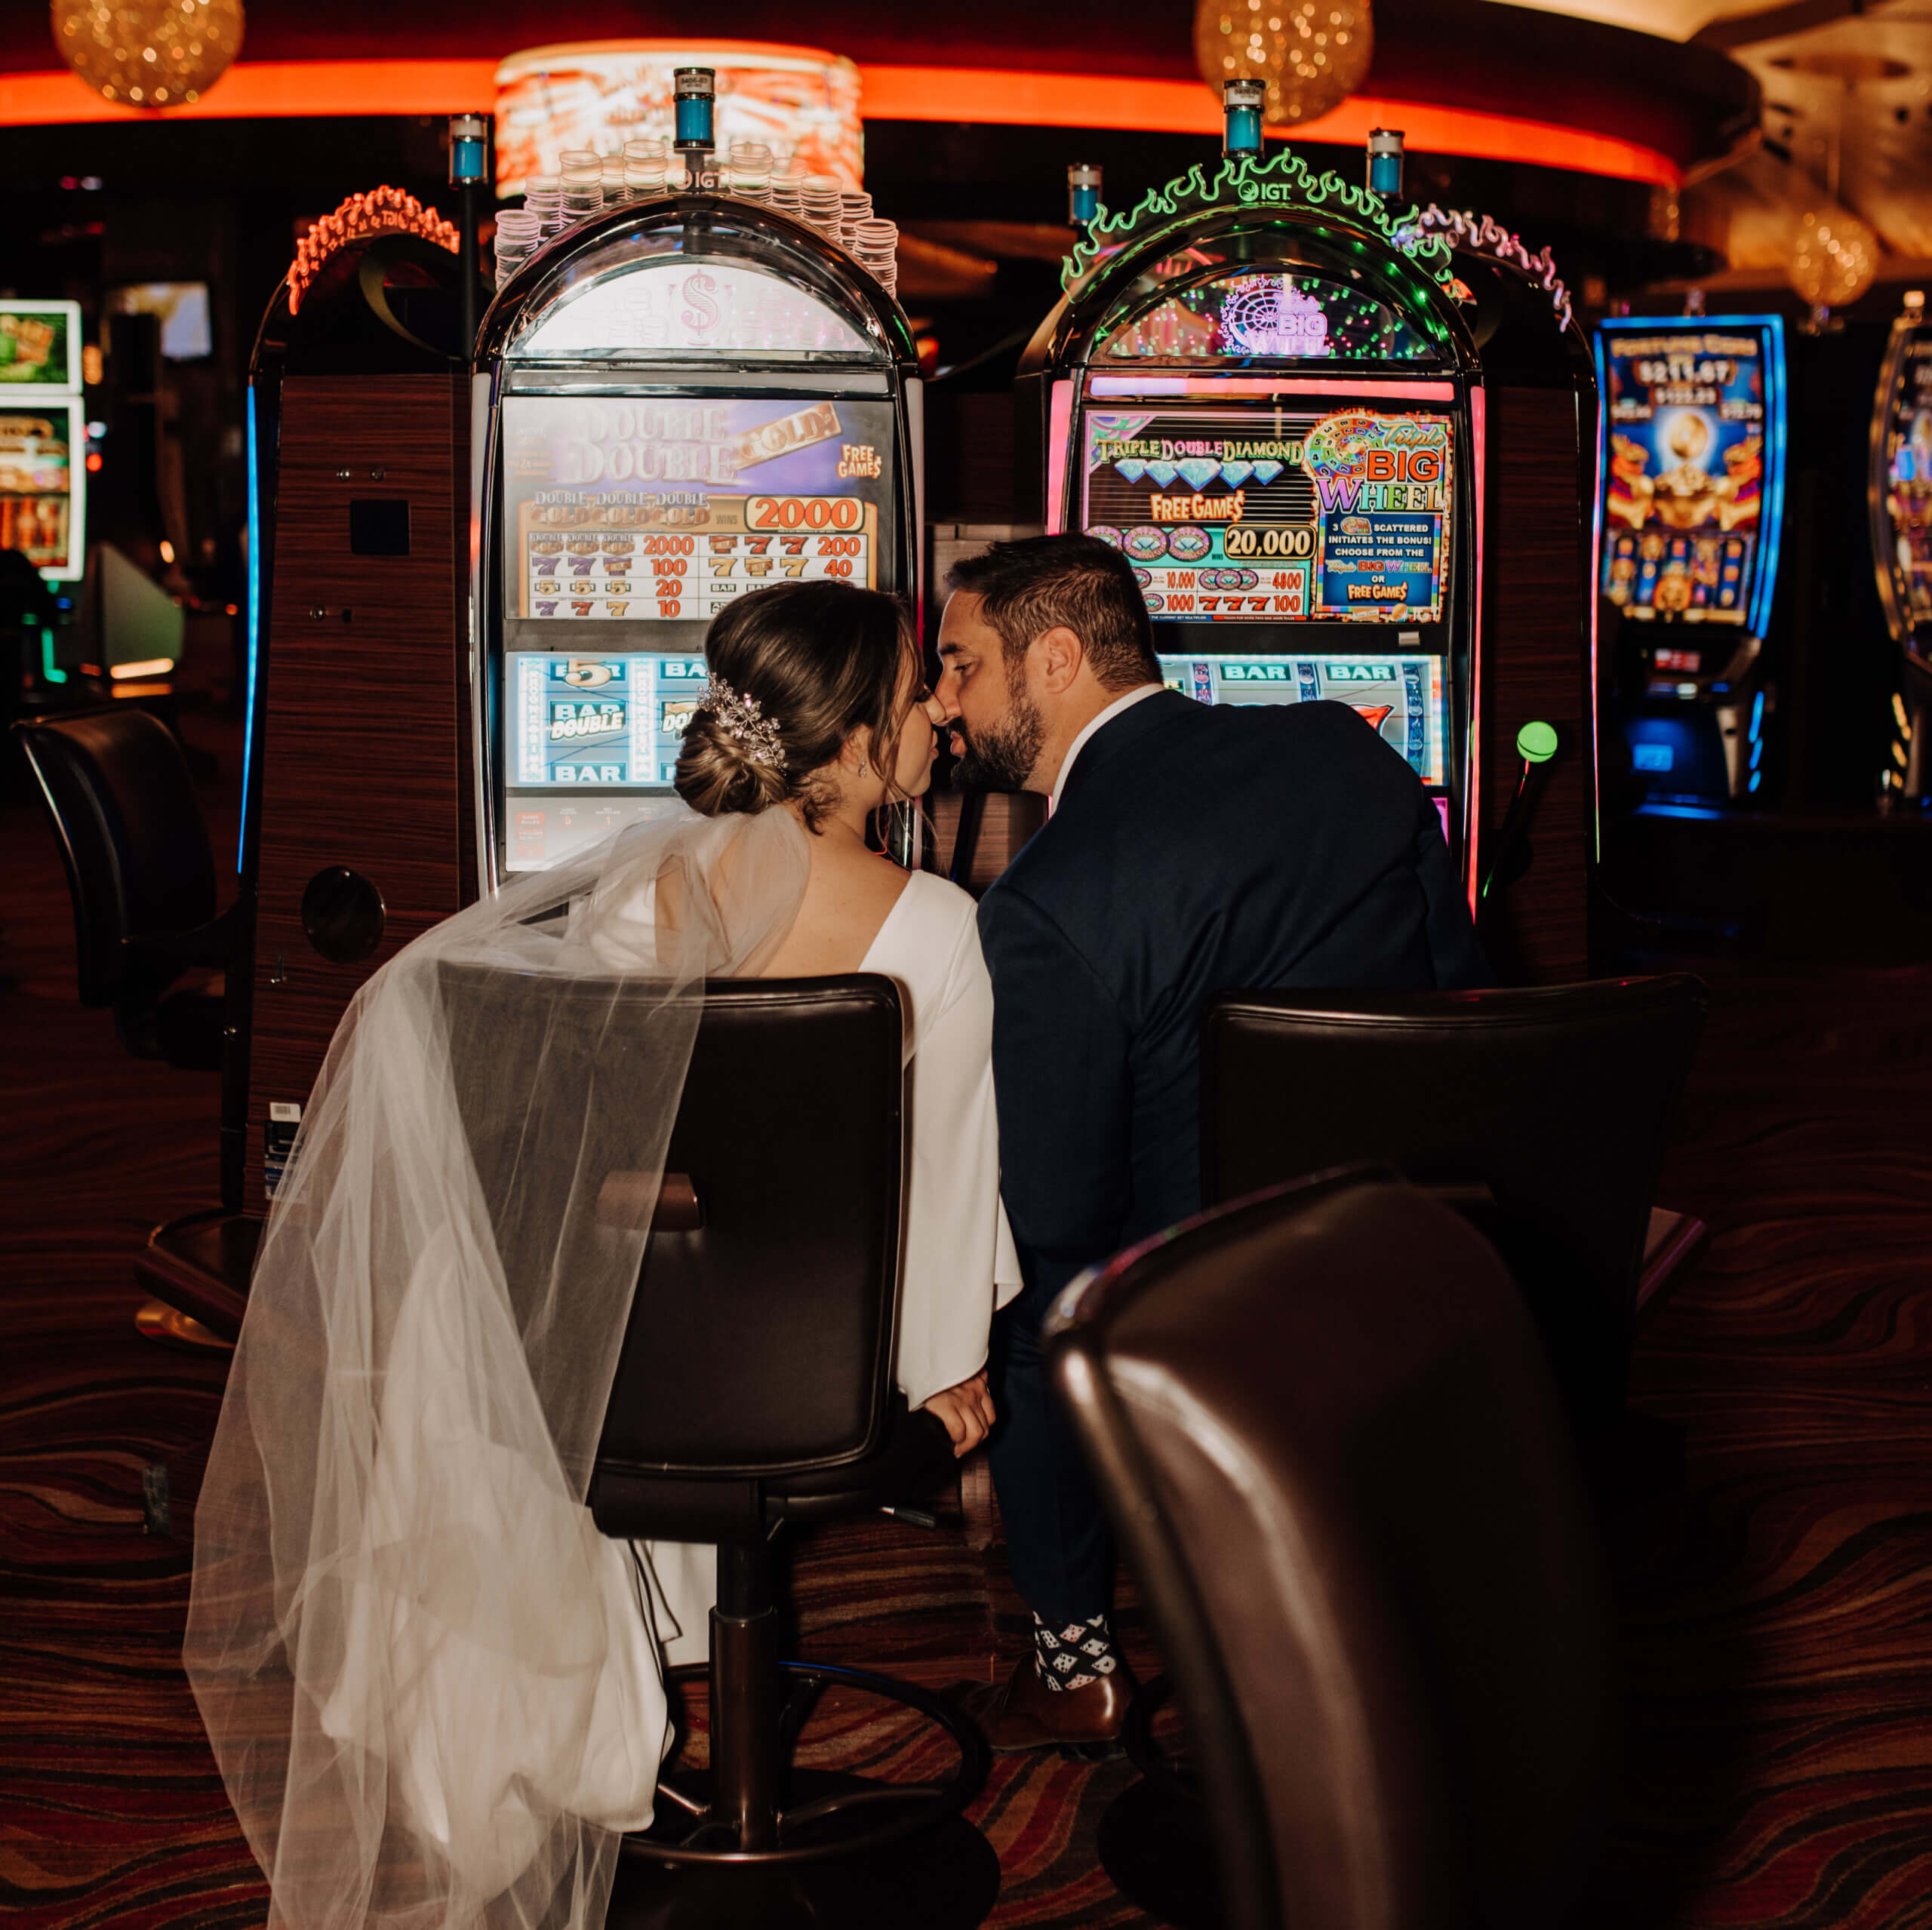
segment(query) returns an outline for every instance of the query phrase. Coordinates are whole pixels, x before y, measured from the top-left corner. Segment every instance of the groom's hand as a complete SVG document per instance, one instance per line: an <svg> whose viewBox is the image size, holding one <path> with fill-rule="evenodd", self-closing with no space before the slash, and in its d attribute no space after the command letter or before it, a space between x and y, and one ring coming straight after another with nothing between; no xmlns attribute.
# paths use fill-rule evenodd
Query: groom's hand
<svg viewBox="0 0 1932 1930"><path fill-rule="evenodd" d="M943 1423L952 1441L955 1458L964 1456L980 1444L992 1426L995 1416L984 1369L966 1381L932 1394L922 1406Z"/></svg>

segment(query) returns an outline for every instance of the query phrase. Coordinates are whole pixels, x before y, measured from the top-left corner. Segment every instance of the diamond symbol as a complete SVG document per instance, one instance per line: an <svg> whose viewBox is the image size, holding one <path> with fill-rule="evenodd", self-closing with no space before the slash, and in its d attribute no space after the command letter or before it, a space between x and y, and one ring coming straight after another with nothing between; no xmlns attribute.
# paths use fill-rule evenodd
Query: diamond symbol
<svg viewBox="0 0 1932 1930"><path fill-rule="evenodd" d="M1118 459L1115 466L1118 473L1131 482L1137 482L1145 472L1147 465L1140 459L1129 458Z"/></svg>
<svg viewBox="0 0 1932 1930"><path fill-rule="evenodd" d="M1283 465L1272 459L1263 459L1254 465L1254 475L1256 481L1264 487L1271 483L1281 472Z"/></svg>
<svg viewBox="0 0 1932 1930"><path fill-rule="evenodd" d="M1245 460L1237 459L1223 463L1220 466L1220 474L1222 479L1229 487L1238 488L1254 472L1254 465Z"/></svg>
<svg viewBox="0 0 1932 1930"><path fill-rule="evenodd" d="M1155 461L1147 465L1146 472L1160 487L1164 488L1172 482L1177 472L1175 465L1163 461Z"/></svg>
<svg viewBox="0 0 1932 1930"><path fill-rule="evenodd" d="M1220 466L1216 459L1206 458L1192 457L1183 459L1178 466L1180 475L1195 490L1201 490L1218 474Z"/></svg>

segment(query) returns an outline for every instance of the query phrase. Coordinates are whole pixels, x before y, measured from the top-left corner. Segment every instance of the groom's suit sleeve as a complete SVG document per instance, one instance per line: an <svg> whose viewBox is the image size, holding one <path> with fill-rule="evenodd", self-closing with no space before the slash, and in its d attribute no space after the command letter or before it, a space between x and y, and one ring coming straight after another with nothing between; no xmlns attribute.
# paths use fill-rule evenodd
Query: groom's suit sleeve
<svg viewBox="0 0 1932 1930"><path fill-rule="evenodd" d="M1131 1206L1130 1038L1113 996L1053 920L1020 890L1001 884L989 891L979 908L980 933L994 991L993 1058L1003 1197L1029 1289L1050 1295L1088 1265L1110 1256L1117 1247Z"/></svg>

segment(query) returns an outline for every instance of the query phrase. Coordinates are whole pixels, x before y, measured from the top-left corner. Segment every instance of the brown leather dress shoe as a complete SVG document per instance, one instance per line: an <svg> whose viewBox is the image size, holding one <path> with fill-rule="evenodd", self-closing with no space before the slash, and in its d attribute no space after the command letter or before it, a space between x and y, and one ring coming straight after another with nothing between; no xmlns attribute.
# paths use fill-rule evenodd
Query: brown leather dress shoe
<svg viewBox="0 0 1932 1930"><path fill-rule="evenodd" d="M1118 1740L1135 1686L1124 1666L1081 1688L1069 1690L1051 1690L1041 1680L1031 1653L1021 1657L1007 1682L977 1718L990 1748L995 1753L1017 1753L1054 1746L1107 1744Z"/></svg>

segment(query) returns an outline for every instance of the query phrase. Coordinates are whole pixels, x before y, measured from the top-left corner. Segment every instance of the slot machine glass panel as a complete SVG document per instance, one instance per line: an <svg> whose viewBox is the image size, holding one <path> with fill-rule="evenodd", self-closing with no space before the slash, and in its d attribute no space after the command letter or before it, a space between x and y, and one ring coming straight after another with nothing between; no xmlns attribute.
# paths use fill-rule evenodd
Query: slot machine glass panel
<svg viewBox="0 0 1932 1930"><path fill-rule="evenodd" d="M1046 526L1094 533L1123 550L1142 585L1167 684L1205 703L1349 702L1408 760L1436 802L1453 851L1470 868L1470 757L1475 739L1477 527L1481 392L1473 351L1445 291L1385 241L1316 217L1229 210L1177 223L1092 269L1037 336L1029 356L1046 385Z"/></svg>
<svg viewBox="0 0 1932 1930"><path fill-rule="evenodd" d="M672 807L678 741L706 681L703 642L710 619L749 590L787 580L828 578L917 597L916 490L921 443L917 359L902 314L879 285L813 231L766 211L701 195L613 210L552 244L503 290L485 324L474 397L481 451L474 596L478 617L479 839L489 881L553 864L620 827Z"/></svg>

